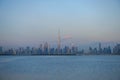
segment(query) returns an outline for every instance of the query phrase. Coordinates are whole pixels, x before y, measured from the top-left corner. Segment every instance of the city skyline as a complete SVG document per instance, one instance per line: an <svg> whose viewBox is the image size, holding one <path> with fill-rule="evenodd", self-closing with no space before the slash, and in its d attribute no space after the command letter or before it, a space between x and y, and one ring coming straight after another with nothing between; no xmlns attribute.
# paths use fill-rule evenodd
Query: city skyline
<svg viewBox="0 0 120 80"><path fill-rule="evenodd" d="M120 36L119 38L120 30L120 22L119 24L120 18L120 1L118 0L90 0L62 0L51 0L53 1L45 0L19 0L21 1L15 0L10 1L8 0L1 0L0 3L0 45L3 46L7 47L32 46L38 46L38 44L46 42L50 43L51 45L55 47L57 46L58 38L58 30L60 29L61 44L64 45L77 44L84 47L84 45L89 46L91 46L89 44L101 42L101 43L109 45L109 44L114 46L115 44L120 42Z"/></svg>
<svg viewBox="0 0 120 80"><path fill-rule="evenodd" d="M85 49L75 45L60 47L59 40L58 41L58 47L55 48L50 46L49 43L45 42L45 43L39 45L39 47L33 47L29 46L16 48L10 48L6 50L2 48L4 47L0 46L0 55L120 55L120 44L117 44L113 47L109 46L103 47L100 42L97 47L89 46L89 48L90 49L86 50Z"/></svg>

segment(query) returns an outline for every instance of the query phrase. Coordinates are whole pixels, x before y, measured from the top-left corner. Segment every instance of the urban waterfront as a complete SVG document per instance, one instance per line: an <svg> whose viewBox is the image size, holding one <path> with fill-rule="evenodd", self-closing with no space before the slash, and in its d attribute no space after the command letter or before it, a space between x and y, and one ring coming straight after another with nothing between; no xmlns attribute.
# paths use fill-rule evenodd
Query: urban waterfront
<svg viewBox="0 0 120 80"><path fill-rule="evenodd" d="M13 48L6 50L3 51L3 47L1 45L0 48L0 55L120 55L120 44L116 44L112 49L110 46L105 47L101 47L101 43L100 43L97 45L99 46L94 48L90 46L88 51L87 52L83 49L81 47L75 46L71 45L73 46L64 46L64 48L60 48L60 44L59 43L57 48L52 47L51 48L47 42L42 46L42 44L40 44L40 46L36 48L37 47L31 47L27 46L26 48L22 47L16 49L15 47L13 50Z"/></svg>
<svg viewBox="0 0 120 80"><path fill-rule="evenodd" d="M0 80L120 80L120 22L120 0L0 0Z"/></svg>
<svg viewBox="0 0 120 80"><path fill-rule="evenodd" d="M120 56L116 55L111 55L113 56L108 55L104 56L102 55L91 55L87 56L50 56L0 56L0 80L120 80Z"/></svg>

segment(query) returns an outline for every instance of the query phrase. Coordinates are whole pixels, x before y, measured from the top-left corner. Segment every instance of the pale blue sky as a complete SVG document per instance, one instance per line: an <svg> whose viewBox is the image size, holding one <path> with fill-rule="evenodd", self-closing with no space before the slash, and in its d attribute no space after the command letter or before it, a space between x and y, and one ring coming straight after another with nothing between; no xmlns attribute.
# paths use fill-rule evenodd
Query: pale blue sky
<svg viewBox="0 0 120 80"><path fill-rule="evenodd" d="M70 38L69 39L62 42L64 43L69 41L74 43L81 42L79 43L96 42L120 42L120 1L118 0L0 0L0 44L3 45L23 45L38 44L42 42L47 41L52 43L56 43L57 39L58 29L60 29L62 39L66 38Z"/></svg>

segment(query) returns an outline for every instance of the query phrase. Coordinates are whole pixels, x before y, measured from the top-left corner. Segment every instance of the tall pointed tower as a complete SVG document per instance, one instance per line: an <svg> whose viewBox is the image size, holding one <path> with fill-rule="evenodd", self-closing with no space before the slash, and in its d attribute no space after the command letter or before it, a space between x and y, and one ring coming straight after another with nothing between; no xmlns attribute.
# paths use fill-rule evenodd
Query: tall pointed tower
<svg viewBox="0 0 120 80"><path fill-rule="evenodd" d="M58 55L60 53L61 43L60 31L60 28L58 31Z"/></svg>

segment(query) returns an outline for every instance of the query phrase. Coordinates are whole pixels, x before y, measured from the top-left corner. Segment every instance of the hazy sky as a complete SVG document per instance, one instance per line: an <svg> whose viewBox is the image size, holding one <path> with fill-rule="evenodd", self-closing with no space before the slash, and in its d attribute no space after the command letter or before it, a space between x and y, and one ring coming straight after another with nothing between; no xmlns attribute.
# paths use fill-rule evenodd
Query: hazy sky
<svg viewBox="0 0 120 80"><path fill-rule="evenodd" d="M68 41L74 42L75 43L79 42L81 43L94 42L98 41L99 42L120 42L120 0L0 0L0 45L21 45L26 44L24 45L33 44L39 44L39 43L47 41L53 43L57 42L58 29L59 30L60 29L62 41L64 43Z"/></svg>

